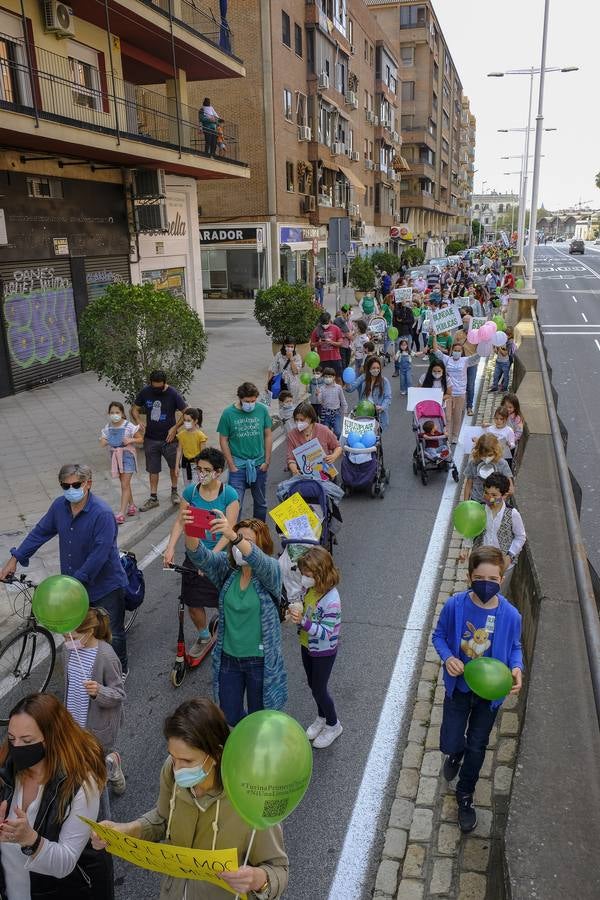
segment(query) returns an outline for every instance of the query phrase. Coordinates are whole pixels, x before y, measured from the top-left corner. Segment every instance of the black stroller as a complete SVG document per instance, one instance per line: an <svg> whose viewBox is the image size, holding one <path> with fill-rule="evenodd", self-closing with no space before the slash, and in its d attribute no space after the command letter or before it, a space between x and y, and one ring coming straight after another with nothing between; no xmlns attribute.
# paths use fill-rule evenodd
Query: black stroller
<svg viewBox="0 0 600 900"><path fill-rule="evenodd" d="M361 426L357 432L351 431L348 435L341 438L343 453L341 468L342 485L347 496L357 490L369 490L372 497L384 498L386 487L390 481L390 470L385 468L380 424L377 417L361 417L352 412L350 418ZM375 443L367 447L363 446L360 437L371 433L375 434Z"/></svg>

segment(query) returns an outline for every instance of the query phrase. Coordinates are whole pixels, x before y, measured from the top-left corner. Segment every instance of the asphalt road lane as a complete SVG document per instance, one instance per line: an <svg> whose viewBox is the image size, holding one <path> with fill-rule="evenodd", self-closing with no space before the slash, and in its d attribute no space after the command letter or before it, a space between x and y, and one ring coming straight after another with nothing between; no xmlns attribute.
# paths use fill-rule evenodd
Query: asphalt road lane
<svg viewBox="0 0 600 900"><path fill-rule="evenodd" d="M285 823L286 844L292 861L288 897L298 900L326 897L343 841L402 636L445 481L443 474L424 487L413 474L411 457L414 444L410 414L401 411L405 405L399 396L398 379L393 380L392 424L384 437L385 460L393 474L384 501L363 494L342 501L344 523L334 557L342 572L343 625L339 656L332 677L332 690L344 728L343 736L328 750L314 752L314 777L302 805ZM162 573L159 559L146 570L147 598L130 637L131 674L127 683L126 721L119 741L128 783L126 795L113 801L112 816L117 820L130 820L153 806L157 792L159 771L166 754L161 728L165 715L186 698L201 694L212 695L210 661L187 676L181 688L173 690L168 679L176 648L178 577ZM292 628L284 627L284 646L290 693L287 711L307 726L316 713L305 682L296 635ZM158 877L117 861L117 900L150 900L158 895ZM270 506L275 504L274 487L283 477L283 447L275 452L270 474ZM165 534L164 527L148 539L156 545ZM387 821L392 795L381 817ZM374 854L370 884L375 876ZM424 370L415 366L413 377ZM186 621L188 639L192 633Z"/></svg>
<svg viewBox="0 0 600 900"><path fill-rule="evenodd" d="M600 572L600 549L598 539L600 531L600 508L597 503L600 444L598 387L600 372L600 254L587 248L584 256L568 254L567 245L548 245L536 249L535 285L539 295L538 310L554 386L558 394L558 413L568 431L567 455L570 467L582 490L581 525L590 560L596 571Z"/></svg>

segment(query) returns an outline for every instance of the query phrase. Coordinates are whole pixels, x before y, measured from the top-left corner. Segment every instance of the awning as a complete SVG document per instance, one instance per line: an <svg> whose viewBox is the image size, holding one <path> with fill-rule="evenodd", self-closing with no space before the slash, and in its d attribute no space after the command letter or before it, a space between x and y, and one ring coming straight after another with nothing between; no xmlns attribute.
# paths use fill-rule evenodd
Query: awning
<svg viewBox="0 0 600 900"><path fill-rule="evenodd" d="M399 155L398 155L394 158L400 162L400 171L404 171L407 172L411 171L409 165L407 161L403 156Z"/></svg>
<svg viewBox="0 0 600 900"><path fill-rule="evenodd" d="M353 187L360 191L364 193L366 189L365 185L362 182L354 172L350 169L342 166L338 164L338 168L341 173L345 176Z"/></svg>

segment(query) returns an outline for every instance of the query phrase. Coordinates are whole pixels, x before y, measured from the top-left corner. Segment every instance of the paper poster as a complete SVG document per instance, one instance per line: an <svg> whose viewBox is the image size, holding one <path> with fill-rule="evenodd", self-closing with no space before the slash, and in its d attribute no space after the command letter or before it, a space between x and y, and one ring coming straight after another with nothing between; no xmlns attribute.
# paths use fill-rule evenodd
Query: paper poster
<svg viewBox="0 0 600 900"><path fill-rule="evenodd" d="M315 540L316 536L311 527L307 515L303 515L293 519L286 520L285 525L286 531L289 538L294 540L306 538L313 540Z"/></svg>
<svg viewBox="0 0 600 900"><path fill-rule="evenodd" d="M407 404L407 411L414 411L416 405L421 402L431 400L438 402L441 405L443 401L443 392L441 388L423 388L411 387L408 389Z"/></svg>
<svg viewBox="0 0 600 900"><path fill-rule="evenodd" d="M269 514L283 533L289 537L286 527L286 521L296 519L301 516L306 516L311 528L316 534L320 534L320 523L318 518L310 507L297 491L290 497L271 510L270 509Z"/></svg>
<svg viewBox="0 0 600 900"><path fill-rule="evenodd" d="M314 438L292 450L301 475L305 475L320 480L323 473L333 480L337 475L337 471L333 465L328 464L325 460L325 453L318 439Z"/></svg>
<svg viewBox="0 0 600 900"><path fill-rule="evenodd" d="M399 288L394 288L394 300L401 303L407 301L412 301L413 289L412 287L403 287Z"/></svg>
<svg viewBox="0 0 600 900"><path fill-rule="evenodd" d="M430 313L429 318L433 326L432 331L437 334L448 331L452 331L462 327L462 318L457 308L453 306L449 306Z"/></svg>
<svg viewBox="0 0 600 900"><path fill-rule="evenodd" d="M485 316L483 317L473 317L470 326L470 330L477 330L483 326L488 320Z"/></svg>
<svg viewBox="0 0 600 900"><path fill-rule="evenodd" d="M459 443L463 446L466 453L470 453L473 450L474 442L484 433L484 429L480 426L471 426L464 424L461 429L459 436Z"/></svg>
<svg viewBox="0 0 600 900"><path fill-rule="evenodd" d="M377 316L370 319L368 326L368 330L372 333L381 335L386 333L388 327L385 318Z"/></svg>
<svg viewBox="0 0 600 900"><path fill-rule="evenodd" d="M343 421L342 434L343 437L347 437L351 433L362 435L370 431L376 432L377 424L376 419L368 419L356 420L349 417L344 417Z"/></svg>
<svg viewBox="0 0 600 900"><path fill-rule="evenodd" d="M173 846L165 843L157 843L134 838L81 816L81 820L90 826L99 837L107 843L107 851L139 867L174 877L208 882L232 894L237 893L217 876L224 871L236 871L238 867L237 848L212 851Z"/></svg>

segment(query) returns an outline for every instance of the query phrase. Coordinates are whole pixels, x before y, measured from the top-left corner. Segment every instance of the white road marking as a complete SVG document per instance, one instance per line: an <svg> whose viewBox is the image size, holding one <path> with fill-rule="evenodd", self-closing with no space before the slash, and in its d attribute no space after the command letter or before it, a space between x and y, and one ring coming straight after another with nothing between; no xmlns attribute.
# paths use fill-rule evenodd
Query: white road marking
<svg viewBox="0 0 600 900"><path fill-rule="evenodd" d="M573 301L576 303L578 302L576 297L574 296L572 296Z"/></svg>
<svg viewBox="0 0 600 900"><path fill-rule="evenodd" d="M569 285L565 283L565 287L568 288L569 288Z"/></svg>
<svg viewBox="0 0 600 900"><path fill-rule="evenodd" d="M587 332L579 331L580 332L574 331L570 332L566 331L544 331L544 336L560 335L561 336L571 336L575 335L584 336L598 334L600 335L600 331ZM593 327L599 327L597 326L590 326Z"/></svg>
<svg viewBox="0 0 600 900"><path fill-rule="evenodd" d="M595 343L599 351L600 351L600 342L596 339L595 338Z"/></svg>
<svg viewBox="0 0 600 900"><path fill-rule="evenodd" d="M582 312L581 315L584 320L584 322L588 322L586 315Z"/></svg>
<svg viewBox="0 0 600 900"><path fill-rule="evenodd" d="M587 270L595 277L599 279L600 279L600 274L597 272L591 267L581 261L581 265ZM568 254L566 254L559 250L556 251L568 259Z"/></svg>

